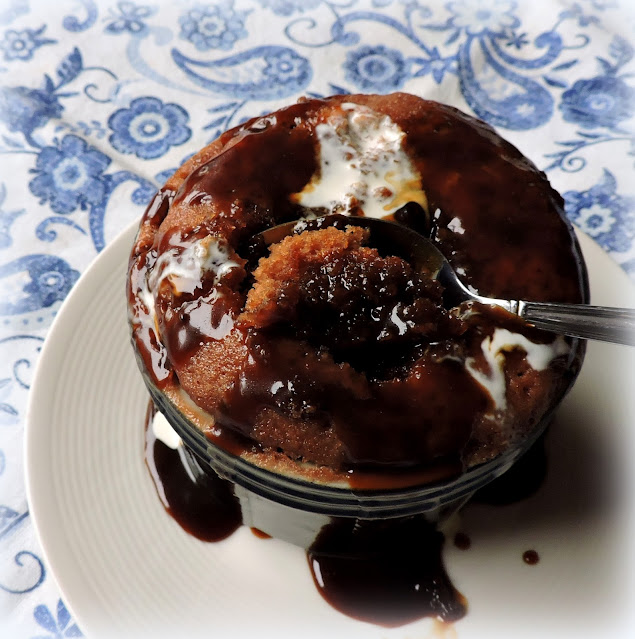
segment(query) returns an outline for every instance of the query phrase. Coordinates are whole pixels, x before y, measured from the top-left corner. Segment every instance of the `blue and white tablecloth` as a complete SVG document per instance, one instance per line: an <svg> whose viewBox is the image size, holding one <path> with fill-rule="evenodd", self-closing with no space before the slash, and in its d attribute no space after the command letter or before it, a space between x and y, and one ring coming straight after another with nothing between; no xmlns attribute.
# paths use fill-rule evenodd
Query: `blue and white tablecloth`
<svg viewBox="0 0 635 639"><path fill-rule="evenodd" d="M0 0L0 635L18 639L82 636L64 604L34 534L25 494L22 455L25 408L38 353L59 306L85 268L119 231L139 216L156 189L183 160L227 128L307 95L404 90L454 105L489 122L544 170L565 198L569 218L635 277L635 12L629 0L499 0L216 0L188 1Z"/></svg>

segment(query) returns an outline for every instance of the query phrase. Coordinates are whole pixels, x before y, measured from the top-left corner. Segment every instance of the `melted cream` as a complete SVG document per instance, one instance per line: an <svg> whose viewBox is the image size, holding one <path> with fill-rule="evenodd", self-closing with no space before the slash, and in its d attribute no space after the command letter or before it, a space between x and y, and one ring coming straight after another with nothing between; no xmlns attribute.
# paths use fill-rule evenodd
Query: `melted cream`
<svg viewBox="0 0 635 639"><path fill-rule="evenodd" d="M520 334L513 333L506 329L496 328L492 336L485 338L481 345L482 352L489 369L489 373L485 373L476 368L476 359L468 358L465 363L466 368L472 376L488 393L492 399L496 410L506 410L506 387L504 369L505 353L517 348L525 350L528 364L535 370L540 371L546 369L555 357L568 353L569 347L563 338L559 335L551 344L536 344Z"/></svg>
<svg viewBox="0 0 635 639"><path fill-rule="evenodd" d="M218 283L223 276L231 270L241 265L230 259L227 244L209 236L190 243L182 250L178 245L160 255L154 267L148 283L150 290L156 292L164 279L168 279L172 287L176 293L192 293L199 287L204 276L210 272L214 272L214 284Z"/></svg>
<svg viewBox="0 0 635 639"><path fill-rule="evenodd" d="M155 294L164 280L168 279L175 293L193 293L201 284L203 278L210 272L214 273L213 285L217 284L227 272L241 265L230 258L227 245L216 238L209 236L187 244L177 245L160 255L151 271L147 280L139 290L137 296L145 306L154 323L156 323L155 302Z"/></svg>
<svg viewBox="0 0 635 639"><path fill-rule="evenodd" d="M403 148L404 133L388 116L377 113L367 107L351 103L344 103L340 114L315 127L315 132L320 144L319 159L320 168L301 192L293 195L292 199L308 209L325 208L332 213L354 214L360 208L367 217L381 218L393 213L409 201L418 202L427 212L427 199L421 187L421 177Z"/></svg>
<svg viewBox="0 0 635 639"><path fill-rule="evenodd" d="M155 437L170 448L175 450L182 444L182 440L161 412L157 411L152 420L152 428Z"/></svg>

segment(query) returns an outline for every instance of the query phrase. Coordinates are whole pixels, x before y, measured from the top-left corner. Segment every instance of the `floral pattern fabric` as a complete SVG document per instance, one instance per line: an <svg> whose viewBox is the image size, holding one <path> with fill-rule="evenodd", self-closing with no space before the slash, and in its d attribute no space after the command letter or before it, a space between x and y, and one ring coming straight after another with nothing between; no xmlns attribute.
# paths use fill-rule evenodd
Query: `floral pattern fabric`
<svg viewBox="0 0 635 639"><path fill-rule="evenodd" d="M157 189L186 158L228 128L306 95L316 97L337 93L406 91L449 103L489 122L533 160L563 195L569 219L635 278L635 37L635 11L630 0L188 0L179 2L134 0L8 0L0 5L0 459L0 611L10 611L8 620L0 619L0 636L19 638L81 637L81 629L60 596L32 529L22 474L22 440L26 401L43 340L59 307L91 260L129 223L138 217Z"/></svg>
<svg viewBox="0 0 635 639"><path fill-rule="evenodd" d="M141 97L132 101L129 108L119 109L108 119L108 125L113 131L109 138L110 144L118 151L125 154L133 153L140 159L151 159L160 157L166 153L172 145L181 145L191 137L191 131L187 126L188 114L182 107L176 104L163 104L158 98L150 97Z"/></svg>

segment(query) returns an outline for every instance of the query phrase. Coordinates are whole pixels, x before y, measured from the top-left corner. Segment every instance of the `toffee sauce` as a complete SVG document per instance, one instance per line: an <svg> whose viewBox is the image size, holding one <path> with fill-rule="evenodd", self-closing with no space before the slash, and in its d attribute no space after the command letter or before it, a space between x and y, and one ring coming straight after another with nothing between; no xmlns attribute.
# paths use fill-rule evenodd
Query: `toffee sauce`
<svg viewBox="0 0 635 639"><path fill-rule="evenodd" d="M182 444L175 451L155 436L151 423L156 411L152 402L147 411L145 431L145 461L159 497L165 509L186 532L203 541L212 542L219 541L228 537L242 524L242 515L239 502L234 493L232 484L215 475L204 473L193 459L186 459L190 454Z"/></svg>
<svg viewBox="0 0 635 639"><path fill-rule="evenodd" d="M468 550L471 546L471 542L472 544L470 537L465 533L460 531L455 534L454 539L454 544L458 549L463 550Z"/></svg>
<svg viewBox="0 0 635 639"><path fill-rule="evenodd" d="M417 167L425 179L424 187L434 219L424 221L432 226L431 237L456 267L465 270L464 281L485 294L501 297L578 302L588 296L584 271L562 211L562 199L550 189L531 163L487 127L447 107L421 108L420 117L397 122L407 133L406 146L416 150ZM171 318L185 328L184 338L169 340L169 358L148 310L139 303L141 286L163 247L152 241L172 205L209 206L216 211L201 227L189 229L191 239L207 233L224 237L237 252L253 234L270 226L303 216L288 195L300 191L316 171L314 128L322 102L302 103L223 135L223 143L235 137L237 143L191 174L176 192L160 191L145 215L131 261L128 291L135 344L144 364L159 387L165 387L173 378L172 364L180 368L213 339L203 335L197 326L177 317L180 309L167 298L157 300L163 335L170 332ZM316 584L327 601L347 615L389 627L429 616L450 621L461 618L466 612L465 599L453 588L440 560L444 537L418 517L389 523L337 522L323 530L307 554ZM155 438L151 427L146 430L146 462L166 511L189 533L211 542L225 538L241 525L240 507L228 482L194 474L182 448L173 450ZM273 380L268 363L278 354L276 345L264 345L269 354L243 373L245 394L225 403L247 411L245 399L259 406L277 406L277 400L262 390L304 380L314 388L314 373L301 375L302 367L282 366ZM370 413L381 416L376 427L383 431L392 408L408 406L420 389L387 381L381 411L375 405ZM223 292L234 294L214 310L232 323L241 305L241 281ZM440 366L427 362L421 373L433 390ZM205 309L218 303L203 281L197 295ZM402 223L424 227L419 211L402 211ZM371 463L381 459L385 451L359 449L355 454ZM459 373L443 363L443 372L452 382ZM355 427L349 434L354 444L365 445ZM320 396L331 396L330 378L320 390ZM539 559L535 551L522 559L534 563ZM229 415L228 430L238 425ZM166 232L162 240L169 244L172 236ZM461 175L461 189L456 186L456 175ZM454 232L456 219L463 232ZM485 401L476 395L471 402Z"/></svg>
<svg viewBox="0 0 635 639"><path fill-rule="evenodd" d="M350 617L387 627L395 627L429 616L447 624L462 618L467 610L467 601L453 586L444 568L442 557L444 536L422 516L375 522L350 519L336 519L324 527L307 553L308 564L318 591L331 606ZM213 542L227 538L243 523L240 505L234 494L232 484L211 474L203 474L195 460L188 458L183 445L174 450L155 437L152 423L156 410L151 402L147 412L145 428L145 462L165 510L188 533L204 541ZM267 533L252 527L251 532L260 539L271 538Z"/></svg>
<svg viewBox="0 0 635 639"><path fill-rule="evenodd" d="M324 527L307 552L307 562L318 592L333 608L352 618L386 627L395 627L424 618L434 618L444 629L467 614L467 600L453 585L445 569L442 557L445 536L422 516L379 521L335 519ZM211 474L204 474L195 460L188 458L184 448L173 450L155 437L151 422L156 410L151 402L146 416L145 461L160 498L166 510L186 532L204 541L219 541L231 535L242 523L242 514L231 483ZM494 488L478 492L476 499L502 505L521 500L537 490L545 476L546 459L543 436L523 458L518 470L509 472L494 482ZM457 532L453 539L454 545L465 552L471 547L471 539L465 532ZM523 552L522 559L528 565L536 565L541 559L535 549ZM252 527L251 532L259 539L271 538L266 532Z"/></svg>
<svg viewBox="0 0 635 639"><path fill-rule="evenodd" d="M534 550L528 550L524 552L522 557L524 562L529 565L535 565L539 562L540 558L538 553Z"/></svg>
<svg viewBox="0 0 635 639"><path fill-rule="evenodd" d="M490 400L460 362L480 352L480 341L493 324L486 320L480 331L466 333L461 352L434 352L428 340L413 341L404 366L413 370L390 379L351 379L344 364L342 370L322 365L313 347L298 339L280 339L264 331L242 329L235 321L242 311L251 273L240 267L217 283L203 276L192 295L172 295L166 282L156 294L157 323L139 300L139 290L158 255L208 235L220 238L248 265L247 245L254 234L273 225L302 217L307 213L290 197L303 189L317 169L315 126L339 108L336 100L309 100L248 123L221 136L222 152L193 170L176 191L161 191L146 211L130 265L129 294L134 341L145 368L160 389L177 382L189 391L201 392L196 402L214 416L216 429L227 440L233 433L256 446L266 446L258 434L267 430L256 422L266 410L281 415L288 427L295 427L301 447L282 451L295 459L304 458L303 428L312 422L313 442L325 433L342 444L334 456L307 456L307 460L348 470L411 470L414 465L439 460L455 461L470 435L474 416L484 413ZM466 283L472 283L483 293L514 298L581 301L585 278L557 195L518 151L500 139L490 128L447 107L417 100L410 118L395 112L393 119L406 133L405 148L410 148L428 198L429 212L407 205L394 218L431 236L455 267L463 269ZM206 367L220 351L236 354L214 373L217 378L236 368L236 375L220 400L214 388L201 391L200 376L185 386L187 370L204 357ZM461 402L446 401L447 388L463 398ZM499 194L514 193L514 216L509 215L510 201ZM383 435L388 429L396 434L387 447ZM170 219L172 209L186 221L180 224ZM293 337L298 329L292 322L285 327ZM456 175L462 175L461 188L456 188ZM378 349L379 360L391 349ZM294 389L289 398L279 389ZM360 95L355 99L362 105L368 98ZM422 430L421 422L435 426Z"/></svg>
<svg viewBox="0 0 635 639"><path fill-rule="evenodd" d="M348 616L386 627L395 627L426 617L432 617L444 622L455 622L467 613L467 600L453 586L445 570L442 559L444 536L422 516L401 519L376 521L340 519L324 527L306 554L317 590L329 604Z"/></svg>

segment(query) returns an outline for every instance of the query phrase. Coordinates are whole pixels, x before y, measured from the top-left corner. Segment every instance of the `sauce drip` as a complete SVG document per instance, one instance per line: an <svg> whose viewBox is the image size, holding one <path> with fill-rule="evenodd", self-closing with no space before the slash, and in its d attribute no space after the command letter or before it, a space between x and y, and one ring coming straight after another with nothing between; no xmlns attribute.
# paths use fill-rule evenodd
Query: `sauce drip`
<svg viewBox="0 0 635 639"><path fill-rule="evenodd" d="M444 631L467 613L467 600L456 590L446 572L442 558L444 536L422 516L380 521L338 519L325 526L307 552L308 564L318 591L331 606L350 617L385 627L394 627L432 616ZM205 474L188 455L182 445L174 450L155 437L152 425L155 409L150 403L146 419L145 459L159 496L166 510L186 532L204 541L219 541L231 535L242 523L242 514L231 483L211 474ZM496 488L480 490L478 498L489 497L490 503L507 504L523 499L538 488L545 474L546 460L543 435L513 469L494 482ZM467 551L471 546L470 536L459 531L452 540L457 548ZM535 550L526 550L521 557L527 565L536 565L541 558ZM270 535L252 526L251 532L260 539L269 539Z"/></svg>
<svg viewBox="0 0 635 639"><path fill-rule="evenodd" d="M270 535L259 529L255 527L251 527L250 529L253 535L260 539L271 539L271 535Z"/></svg>
<svg viewBox="0 0 635 639"><path fill-rule="evenodd" d="M154 314L154 301L153 296L147 285L147 276L156 263L157 251L152 248L155 233L167 215L175 195L174 191L164 187L158 191L149 203L144 214L129 265L129 278L127 284L127 293L129 308L129 319L136 338L135 342L138 355L143 361L146 368L160 387L166 385L171 377L172 368L167 359L166 349L157 335Z"/></svg>
<svg viewBox="0 0 635 639"><path fill-rule="evenodd" d="M219 541L228 537L242 524L242 515L239 503L234 494L232 484L214 475L204 473L193 460L185 457L191 454L181 445L175 450L156 438L152 426L152 421L156 410L151 403L147 411L145 441L145 461L160 499L166 510L186 532L203 541Z"/></svg>
<svg viewBox="0 0 635 639"><path fill-rule="evenodd" d="M308 563L320 594L336 609L351 617L386 627L395 627L426 617L433 617L444 624L463 618L467 609L466 600L454 587L445 571L441 555L444 538L423 516L374 522L346 519L338 519L324 527L307 553ZM155 436L152 424L156 409L150 404L146 418L146 432L145 461L160 498L166 510L186 532L204 541L213 542L225 539L243 523L240 505L233 492L232 484L212 474L205 474L187 455L183 444L173 450ZM252 527L251 532L260 539L271 538L267 533Z"/></svg>
<svg viewBox="0 0 635 639"><path fill-rule="evenodd" d="M441 555L444 536L422 517L418 517L381 521L337 520L325 527L307 553L309 565L317 588L327 602L341 612L352 617L386 627L395 627L426 617L433 617L445 622L455 621L463 617L467 610L467 601L453 586L444 568Z"/></svg>
<svg viewBox="0 0 635 639"><path fill-rule="evenodd" d="M454 537L454 544L458 549L463 550L468 550L471 546L471 539L466 533L462 532L457 532Z"/></svg>

